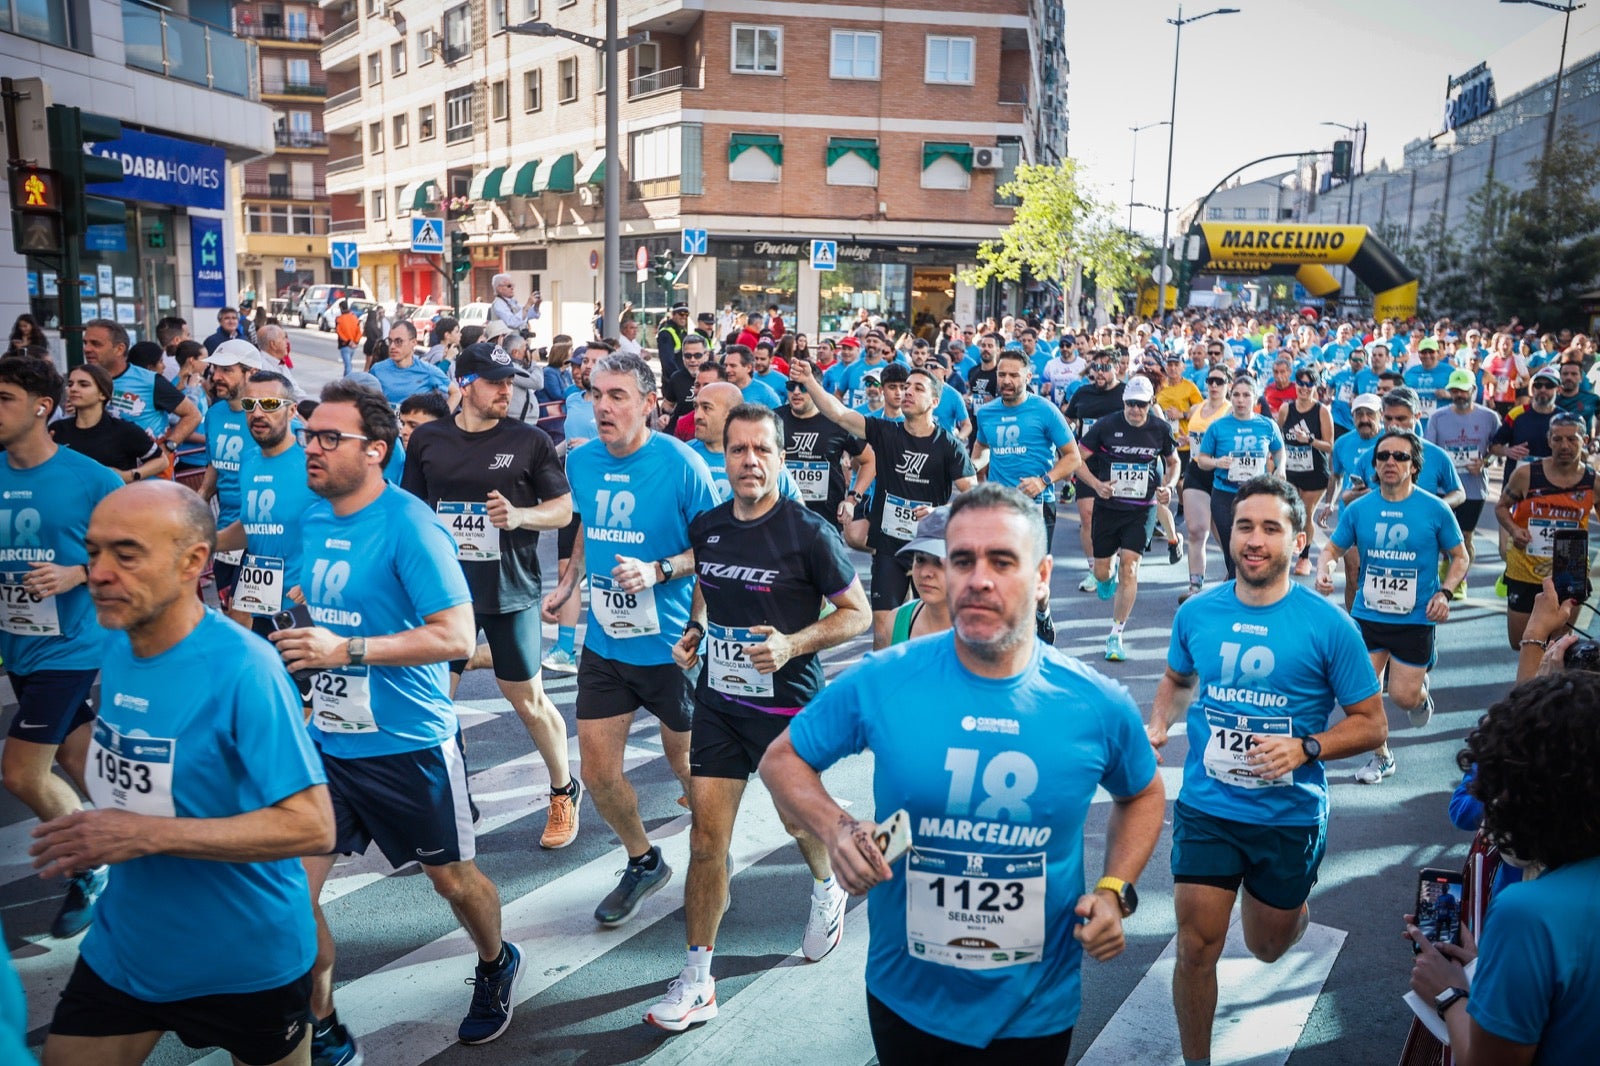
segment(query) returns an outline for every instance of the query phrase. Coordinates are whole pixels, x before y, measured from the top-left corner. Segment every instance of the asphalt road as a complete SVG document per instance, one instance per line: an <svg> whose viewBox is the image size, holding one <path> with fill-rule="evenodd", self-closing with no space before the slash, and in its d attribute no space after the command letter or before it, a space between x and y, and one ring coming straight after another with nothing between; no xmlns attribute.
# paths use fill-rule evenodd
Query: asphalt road
<svg viewBox="0 0 1600 1066"><path fill-rule="evenodd" d="M479 862L501 891L508 935L522 943L529 961L514 1022L499 1042L473 1049L454 1045L454 1030L469 1001L470 954L449 911L414 867L392 872L381 861L351 860L336 868L327 909L341 951L336 972L340 1013L364 1039L368 1063L597 1064L699 1060L865 1064L873 1060L861 1002L865 913L853 906L845 944L821 964L795 964L810 882L758 785L747 794L736 841L733 903L722 928L716 966L722 1017L700 1029L674 1037L641 1023L642 1014L683 964L682 890L687 820L651 725L641 719L628 752L645 820L676 866L674 881L622 930L598 931L588 915L623 867L622 851L588 801L578 841L561 852L539 850L547 782L526 734L485 671L467 675L459 693L473 792L482 811ZM1425 730L1411 730L1403 713L1390 713L1400 773L1377 787L1354 784L1359 758L1330 765L1333 812L1306 950L1269 968L1229 962L1217 1060L1326 1066L1394 1061L1410 1017L1402 1002L1412 955L1399 937L1400 915L1410 909L1418 868L1460 865L1468 838L1449 824L1445 807L1459 776L1453 758L1483 709L1507 689L1515 667L1503 635L1504 601L1493 597L1494 565L1484 561L1471 575L1472 594L1441 629L1434 685L1439 713ZM1070 1062L1174 1062L1153 1049L1174 1032L1160 958L1175 933L1166 833L1139 884L1143 905L1129 922L1127 951L1110 963L1084 963L1084 1002ZM1132 658L1117 665L1100 660L1110 607L1075 589L1082 575L1075 520L1065 517L1058 533L1053 602L1061 646L1122 682L1147 709L1161 673L1169 625L1187 570L1148 556L1127 641ZM28 988L30 1041L39 1044L77 944L44 937L61 889L31 875L24 850L32 816L7 794L0 794L0 899L11 956ZM330 337L292 330L297 374L308 390L339 371ZM860 810L870 811L871 756L849 759L827 775L834 792ZM1087 870L1100 869L1108 804L1098 803L1085 830ZM574 684L555 676L548 687L573 734ZM168 1037L151 1061L174 1065L204 1058ZM831 672L857 659L868 646L860 640L827 656ZM1186 740L1180 734L1166 749L1167 767L1180 767ZM553 540L545 538L545 573L554 573ZM1493 538L1480 532L1477 546L1492 560ZM205 929L174 929L174 938L205 937ZM1168 769L1168 796L1176 794L1177 771ZM1224 1039L1248 1054L1221 1054Z"/></svg>

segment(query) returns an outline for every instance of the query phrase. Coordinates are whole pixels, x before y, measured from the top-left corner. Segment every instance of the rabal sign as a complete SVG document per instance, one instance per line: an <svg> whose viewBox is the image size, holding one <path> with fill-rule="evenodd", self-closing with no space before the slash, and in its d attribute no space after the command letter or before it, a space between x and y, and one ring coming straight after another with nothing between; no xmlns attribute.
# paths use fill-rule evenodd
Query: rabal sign
<svg viewBox="0 0 1600 1066"><path fill-rule="evenodd" d="M1447 132L1493 112L1497 106L1493 76L1485 61L1463 75L1448 78L1443 118L1443 130Z"/></svg>

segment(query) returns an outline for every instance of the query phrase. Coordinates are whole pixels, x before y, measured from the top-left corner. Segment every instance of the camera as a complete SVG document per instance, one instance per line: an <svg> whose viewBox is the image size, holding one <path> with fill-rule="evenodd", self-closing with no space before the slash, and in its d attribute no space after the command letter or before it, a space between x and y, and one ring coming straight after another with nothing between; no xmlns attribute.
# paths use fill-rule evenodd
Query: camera
<svg viewBox="0 0 1600 1066"><path fill-rule="evenodd" d="M1600 642L1586 639L1574 643L1567 648L1564 657L1564 670L1577 670L1600 673Z"/></svg>

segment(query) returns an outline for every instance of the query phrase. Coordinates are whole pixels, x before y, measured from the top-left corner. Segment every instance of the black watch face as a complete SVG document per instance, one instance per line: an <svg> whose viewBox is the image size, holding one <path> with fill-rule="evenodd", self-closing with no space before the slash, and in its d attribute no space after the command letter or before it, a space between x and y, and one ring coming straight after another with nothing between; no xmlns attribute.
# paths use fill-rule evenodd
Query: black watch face
<svg viewBox="0 0 1600 1066"><path fill-rule="evenodd" d="M1131 915L1137 910L1139 900L1137 891L1135 887L1132 883L1127 883L1124 888L1122 894L1122 901L1126 914Z"/></svg>
<svg viewBox="0 0 1600 1066"><path fill-rule="evenodd" d="M1321 753L1320 743L1312 737L1304 737L1302 741L1303 748L1308 759L1313 760L1320 759Z"/></svg>

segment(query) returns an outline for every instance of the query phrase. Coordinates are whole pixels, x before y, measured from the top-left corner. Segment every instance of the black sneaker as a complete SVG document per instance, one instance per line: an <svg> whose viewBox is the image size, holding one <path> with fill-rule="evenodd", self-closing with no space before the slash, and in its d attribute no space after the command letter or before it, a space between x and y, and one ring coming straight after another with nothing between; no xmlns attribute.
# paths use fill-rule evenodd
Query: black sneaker
<svg viewBox="0 0 1600 1066"><path fill-rule="evenodd" d="M108 883L108 867L101 866L73 877L68 881L66 894L61 907L52 924L50 935L56 939L68 939L82 932L92 921L95 905Z"/></svg>
<svg viewBox="0 0 1600 1066"><path fill-rule="evenodd" d="M469 1012L458 1028L458 1038L461 1043L472 1045L487 1043L502 1035L511 1022L516 988L520 981L524 955L515 944L505 942L504 947L507 958L505 964L491 974L485 976L480 970L476 976L466 981L475 987Z"/></svg>
<svg viewBox="0 0 1600 1066"><path fill-rule="evenodd" d="M342 1023L335 1023L323 1029L313 1026L311 1053L313 1066L361 1066L364 1060L356 1039Z"/></svg>
<svg viewBox="0 0 1600 1066"><path fill-rule="evenodd" d="M1050 645L1054 646L1056 639L1056 632L1051 614L1047 611L1042 612L1036 612L1036 633L1039 639Z"/></svg>
<svg viewBox="0 0 1600 1066"><path fill-rule="evenodd" d="M1180 540L1168 542L1168 554L1169 564L1177 565L1184 557L1184 553L1183 542Z"/></svg>
<svg viewBox="0 0 1600 1066"><path fill-rule="evenodd" d="M670 881L673 872L662 856L659 847L652 846L651 853L655 858L655 867L647 869L638 863L630 862L622 873L619 885L604 898L594 913L595 920L607 927L620 926L632 918L644 901Z"/></svg>

